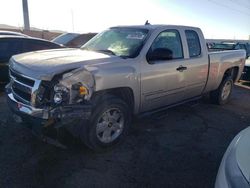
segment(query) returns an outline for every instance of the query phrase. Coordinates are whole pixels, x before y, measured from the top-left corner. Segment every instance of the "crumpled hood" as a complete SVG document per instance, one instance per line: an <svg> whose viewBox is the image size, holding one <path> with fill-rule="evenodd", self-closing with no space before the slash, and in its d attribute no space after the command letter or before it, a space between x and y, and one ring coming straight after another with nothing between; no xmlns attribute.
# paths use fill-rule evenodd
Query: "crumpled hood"
<svg viewBox="0 0 250 188"><path fill-rule="evenodd" d="M66 49L48 50L31 52L13 56L10 62L10 67L16 71L32 78L43 80L51 80L54 75L70 70L80 68L87 65L94 65L102 63L108 63L120 60L120 57L105 54L96 52L83 50L79 49L71 49Z"/></svg>

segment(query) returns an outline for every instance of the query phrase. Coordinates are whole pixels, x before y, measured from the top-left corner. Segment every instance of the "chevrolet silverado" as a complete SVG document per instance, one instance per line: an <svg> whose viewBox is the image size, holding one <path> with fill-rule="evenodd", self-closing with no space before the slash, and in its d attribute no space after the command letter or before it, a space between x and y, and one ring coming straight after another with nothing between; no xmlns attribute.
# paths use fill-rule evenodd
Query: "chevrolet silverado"
<svg viewBox="0 0 250 188"><path fill-rule="evenodd" d="M197 99L203 95L209 93L213 102L219 104L225 104L229 99L232 92L233 84L240 78L245 62L246 52L242 50L235 50L216 52L208 52L205 40L199 28L185 26L163 25L143 25L139 26L130 26L112 27L100 33L79 49L63 49L39 51L13 56L10 61L10 82L6 87L6 93L9 106L16 116L44 139L49 138L55 140L60 129L64 127L88 146L95 150L103 150L119 143L128 132L132 117L151 113Z"/></svg>

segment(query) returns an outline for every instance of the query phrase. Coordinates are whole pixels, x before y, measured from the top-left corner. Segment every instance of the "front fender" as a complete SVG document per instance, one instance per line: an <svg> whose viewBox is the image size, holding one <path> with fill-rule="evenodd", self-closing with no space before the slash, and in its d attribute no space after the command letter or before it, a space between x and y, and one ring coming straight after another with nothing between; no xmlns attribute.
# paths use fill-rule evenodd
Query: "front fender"
<svg viewBox="0 0 250 188"><path fill-rule="evenodd" d="M113 89L120 88L129 88L133 91L134 101L134 111L135 113L139 111L140 97L140 93L139 76L136 71L136 68L129 66L121 66L117 67L103 68L98 70L93 73L95 81L95 90L96 92L100 91Z"/></svg>

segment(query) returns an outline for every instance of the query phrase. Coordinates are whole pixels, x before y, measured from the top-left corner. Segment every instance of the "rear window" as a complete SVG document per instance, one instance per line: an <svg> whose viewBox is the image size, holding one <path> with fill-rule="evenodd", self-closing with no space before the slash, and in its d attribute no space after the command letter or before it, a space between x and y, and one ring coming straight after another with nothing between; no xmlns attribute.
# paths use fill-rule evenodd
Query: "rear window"
<svg viewBox="0 0 250 188"><path fill-rule="evenodd" d="M214 49L220 49L227 50L231 50L235 49L235 44L228 44L222 43L218 43L216 44L211 48Z"/></svg>
<svg viewBox="0 0 250 188"><path fill-rule="evenodd" d="M192 57L196 57L201 55L201 47L199 37L197 33L195 31L191 30L186 30L185 33L187 41L188 48L189 52L189 56Z"/></svg>

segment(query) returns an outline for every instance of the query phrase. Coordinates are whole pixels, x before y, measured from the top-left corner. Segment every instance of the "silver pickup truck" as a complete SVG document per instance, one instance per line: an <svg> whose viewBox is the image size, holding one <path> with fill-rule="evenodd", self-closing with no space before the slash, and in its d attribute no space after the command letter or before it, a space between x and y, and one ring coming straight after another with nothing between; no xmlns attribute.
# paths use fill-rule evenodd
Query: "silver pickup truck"
<svg viewBox="0 0 250 188"><path fill-rule="evenodd" d="M246 51L242 50L215 52L208 52L205 40L200 29L193 27L166 25L144 25L140 26L133 26L113 27L104 31L93 38L80 49L66 49L39 51L13 56L10 61L10 82L6 88L7 100L10 107L17 116L21 117L22 121L36 132L42 133L42 138L56 138L59 130L63 127L67 129L75 136L81 139L86 145L95 150L102 150L116 144L127 134L133 115L139 115L153 112L174 106L189 101L194 100L205 94L210 93L212 101L218 104L225 104L229 99L234 83L240 78L245 62Z"/></svg>

